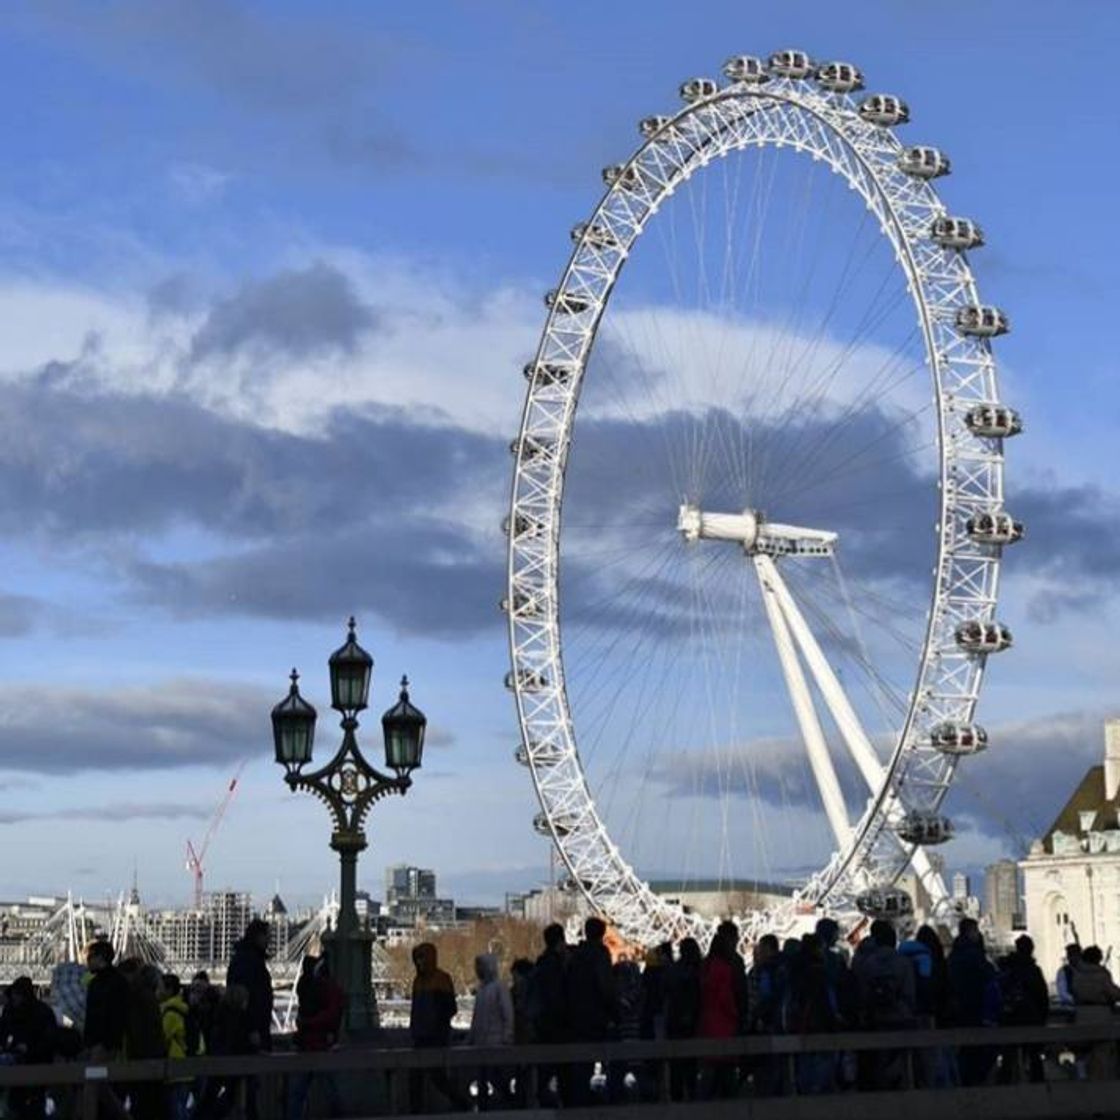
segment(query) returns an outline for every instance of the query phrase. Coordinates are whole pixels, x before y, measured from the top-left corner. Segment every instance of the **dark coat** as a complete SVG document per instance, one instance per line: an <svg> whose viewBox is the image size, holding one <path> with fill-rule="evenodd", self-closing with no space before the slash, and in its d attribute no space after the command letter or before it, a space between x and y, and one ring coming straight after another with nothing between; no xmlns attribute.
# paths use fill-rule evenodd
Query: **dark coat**
<svg viewBox="0 0 1120 1120"><path fill-rule="evenodd" d="M125 1032L125 1055L128 1060L138 1060L152 1058L163 1058L167 1056L167 1050L160 1005L154 992L134 980L131 986Z"/></svg>
<svg viewBox="0 0 1120 1120"><path fill-rule="evenodd" d="M984 1026L988 1009L992 1003L989 989L996 984L996 970L985 954L982 944L958 938L947 959L949 998L949 1015L952 1026Z"/></svg>
<svg viewBox="0 0 1120 1120"><path fill-rule="evenodd" d="M84 1045L88 1048L101 1047L110 1053L117 1054L123 1051L130 996L130 987L127 980L115 967L110 965L94 973L87 990L86 1009L83 1036Z"/></svg>
<svg viewBox="0 0 1120 1120"><path fill-rule="evenodd" d="M568 1036L565 977L568 960L567 948L558 950L547 950L538 957L531 981L530 1005L537 1039L544 1043L558 1043L566 1040Z"/></svg>
<svg viewBox="0 0 1120 1120"><path fill-rule="evenodd" d="M699 1021L701 993L700 980L700 966L681 959L666 969L665 994L666 1034L669 1039L695 1037Z"/></svg>
<svg viewBox="0 0 1120 1120"><path fill-rule="evenodd" d="M1007 1025L1041 1025L1046 1023L1049 1012L1049 989L1040 969L1032 956L1014 951L1000 962L999 979L1002 1001L1001 1022Z"/></svg>
<svg viewBox="0 0 1120 1120"><path fill-rule="evenodd" d="M260 1049L270 1049L273 1005L273 992L271 976L266 963L266 954L253 942L242 939L236 946L226 973L226 985L240 985L247 990L249 999L247 1013L248 1032L260 1035Z"/></svg>
<svg viewBox="0 0 1120 1120"><path fill-rule="evenodd" d="M249 1040L248 1020L245 1012L223 1000L215 1010L212 1021L209 1041L210 1053L214 1055L242 1055L252 1053L252 1046Z"/></svg>
<svg viewBox="0 0 1120 1120"><path fill-rule="evenodd" d="M449 974L438 967L438 954L435 946L430 943L421 943L414 951L417 969L412 988L409 1029L413 1045L420 1048L449 1046L451 1036L451 1024L458 1008L453 983Z"/></svg>
<svg viewBox="0 0 1120 1120"><path fill-rule="evenodd" d="M32 995L22 1006L8 1005L0 1016L0 1047L15 1055L19 1063L36 1064L50 1063L54 1058L57 1023L53 1012L49 1006Z"/></svg>
<svg viewBox="0 0 1120 1120"><path fill-rule="evenodd" d="M596 1042L605 1040L618 1015L617 999L609 949L600 942L583 942L572 951L564 981L566 1014L571 1038L576 1041Z"/></svg>
<svg viewBox="0 0 1120 1120"><path fill-rule="evenodd" d="M328 975L301 977L297 990L299 1001L299 1014L295 1040L296 1048L302 1051L317 1052L328 1050L337 1042L340 1033L345 1003L345 994L339 985Z"/></svg>

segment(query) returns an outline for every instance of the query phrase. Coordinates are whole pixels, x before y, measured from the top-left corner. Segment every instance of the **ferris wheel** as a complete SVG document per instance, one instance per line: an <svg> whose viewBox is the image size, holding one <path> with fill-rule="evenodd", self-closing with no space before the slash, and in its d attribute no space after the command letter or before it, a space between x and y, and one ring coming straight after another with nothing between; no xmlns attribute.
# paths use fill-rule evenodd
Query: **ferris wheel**
<svg viewBox="0 0 1120 1120"><path fill-rule="evenodd" d="M981 300L965 254L984 245L980 226L947 210L933 186L951 167L940 149L901 142L895 130L909 121L909 108L898 96L865 92L858 68L783 49L766 59L737 55L723 66L724 83L698 77L680 86L682 109L641 121L641 144L628 160L603 170L606 191L588 219L572 229L573 251L547 306L516 440L508 532L509 676L521 730L517 760L529 770L541 807L533 826L555 842L567 880L630 938L647 943L705 931L707 925L650 885L651 877L736 884L796 879L790 899L741 915L745 939L789 929L815 912L900 916L912 901L895 883L908 867L937 906L947 895L929 848L953 835L945 804L958 762L988 746L974 713L987 659L1011 646L1011 632L994 616L1001 554L1024 530L1004 504L1003 443L1023 426L998 392L991 340L1009 330L1005 312Z"/></svg>

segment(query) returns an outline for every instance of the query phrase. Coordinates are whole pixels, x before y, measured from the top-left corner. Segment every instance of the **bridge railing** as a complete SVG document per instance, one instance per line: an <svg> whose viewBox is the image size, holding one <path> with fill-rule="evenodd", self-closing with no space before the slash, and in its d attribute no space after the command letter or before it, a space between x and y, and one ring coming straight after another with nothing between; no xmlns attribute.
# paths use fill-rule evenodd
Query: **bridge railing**
<svg viewBox="0 0 1120 1120"><path fill-rule="evenodd" d="M916 1057L926 1051L959 1052L977 1048L1009 1055L1031 1053L1082 1055L1104 1047L1115 1060L1120 1044L1120 1018L1090 1024L982 1029L920 1030L757 1036L720 1040L647 1041L484 1048L459 1046L437 1049L412 1049L405 1046L351 1045L320 1053L281 1052L231 1057L211 1057L90 1064L86 1062L0 1066L0 1090L45 1089L55 1098L57 1117L92 1120L106 1113L106 1094L125 1095L128 1086L143 1082L167 1085L227 1078L232 1092L244 1094L247 1081L254 1081L261 1118L286 1117L288 1084L298 1075L330 1075L342 1080L350 1116L393 1115L410 1112L410 1086L440 1074L463 1090L484 1071L516 1072L525 1087L525 1107L510 1116L549 1117L554 1111L538 1105L541 1078L559 1069L641 1070L648 1090L642 1111L652 1117L713 1117L723 1115L771 1120L899 1119L901 1108L907 1120L944 1120L944 1116L1071 1118L1120 1114L1120 1080L1075 1080L1064 1077L969 1088L921 1088ZM798 1096L797 1059L813 1054L884 1054L902 1055L905 1071L899 1087L906 1092L868 1090ZM692 1060L707 1067L752 1061L782 1071L782 1095L740 1097L724 1101L671 1102L668 1095L672 1063ZM563 1111L588 1118L601 1114L602 1104Z"/></svg>

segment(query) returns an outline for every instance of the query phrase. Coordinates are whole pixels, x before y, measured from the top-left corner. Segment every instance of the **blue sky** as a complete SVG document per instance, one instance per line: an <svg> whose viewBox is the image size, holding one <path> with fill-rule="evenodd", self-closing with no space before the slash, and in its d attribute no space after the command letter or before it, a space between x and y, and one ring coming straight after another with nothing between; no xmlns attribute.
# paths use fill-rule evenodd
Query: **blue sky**
<svg viewBox="0 0 1120 1120"><path fill-rule="evenodd" d="M915 115L906 136L943 145L954 159L945 199L983 224L989 243L975 262L986 293L1011 312L1016 330L998 348L1007 394L1028 418L1028 435L1015 445L1015 483L1077 511L1069 541L1009 579L1003 615L1016 626L1017 650L993 668L982 715L1008 733L972 776L982 791L1014 790L1014 804L971 810L977 827L950 861L981 863L1011 843L1001 815L1029 836L1098 751L1100 719L1117 705L1116 353L1108 332L1117 295L1118 228L1110 216L1118 149L1111 71L1120 15L1113 4L720 4L243 4L204 2L13 5L0 32L6 157L0 170L0 374L8 394L0 482L8 512L0 545L0 787L9 851L0 894L71 888L92 896L122 888L138 865L142 888L155 901L186 900L183 841L198 835L241 758L253 758L210 859L210 881L311 899L335 881L324 814L310 799L290 798L269 758L267 715L293 662L322 711L327 659L353 609L376 660L373 713L388 705L402 670L431 719L433 744L413 794L376 810L363 874L376 893L385 863L433 865L457 894L481 898L539 879L548 851L527 826L535 809L527 780L511 761L516 732L502 680L500 508L509 464L491 449L514 434L523 383L518 372L540 326L539 295L553 284L568 250L567 230L599 197L599 168L629 153L639 117L673 108L680 79L716 71L726 55L794 46L859 63L872 87L905 95ZM321 710L320 752L334 739Z"/></svg>

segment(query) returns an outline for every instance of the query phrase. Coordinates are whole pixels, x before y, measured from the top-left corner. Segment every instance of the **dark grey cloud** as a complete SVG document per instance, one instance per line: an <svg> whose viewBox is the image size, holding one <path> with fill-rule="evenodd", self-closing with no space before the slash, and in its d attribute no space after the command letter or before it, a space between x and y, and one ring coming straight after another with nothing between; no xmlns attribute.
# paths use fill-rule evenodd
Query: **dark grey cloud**
<svg viewBox="0 0 1120 1120"><path fill-rule="evenodd" d="M0 593L0 638L22 637L32 632L47 610L46 605L36 598L22 595Z"/></svg>
<svg viewBox="0 0 1120 1120"><path fill-rule="evenodd" d="M192 340L191 357L196 361L212 357L225 357L239 352L258 350L276 351L293 358L302 358L334 350L353 353L362 335L378 325L374 311L360 300L349 278L334 267L321 262L302 269L286 271L245 285L237 294L214 305Z"/></svg>
<svg viewBox="0 0 1120 1120"><path fill-rule="evenodd" d="M67 775L95 769L99 772L135 772L198 765L224 765L268 750L269 732L267 714L277 697L257 687L205 679L174 679L143 687L89 690L41 685L8 686L0 689L0 724L4 726L0 768L26 773Z"/></svg>
<svg viewBox="0 0 1120 1120"><path fill-rule="evenodd" d="M156 820L209 819L213 812L212 807L166 802L147 803L121 802L95 806L71 807L45 811L0 810L0 824L20 824L39 821L80 821L122 823L145 819Z"/></svg>

